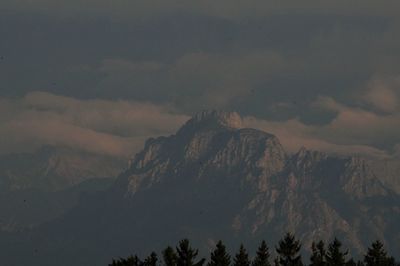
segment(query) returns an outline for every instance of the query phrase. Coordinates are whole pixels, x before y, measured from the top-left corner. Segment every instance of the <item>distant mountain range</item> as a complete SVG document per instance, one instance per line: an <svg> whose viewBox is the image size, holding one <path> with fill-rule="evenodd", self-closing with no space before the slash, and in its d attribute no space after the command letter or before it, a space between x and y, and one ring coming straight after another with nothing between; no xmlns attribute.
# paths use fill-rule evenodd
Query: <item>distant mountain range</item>
<svg viewBox="0 0 400 266"><path fill-rule="evenodd" d="M125 256L132 253L146 254L152 250L176 243L180 238L189 237L201 250L206 251L219 239L224 240L229 248L236 249L241 242L254 249L261 239L267 239L272 246L287 231L294 232L302 241L307 249L313 240L329 240L334 236L338 236L355 255L362 253L373 240L379 239L383 241L392 255L400 256L400 163L395 159L386 161L366 159L359 157L331 155L303 148L295 154L287 154L276 136L254 129L242 128L240 116L236 113L206 111L196 115L183 126L175 135L146 140L144 149L135 156L127 170L121 173L109 188L82 197L79 202L62 216L22 232L3 233L0 239L1 256L8 265L21 265L25 263L33 265L106 265L112 257ZM90 174L78 174L67 182L62 178L60 184L75 184ZM97 173L113 168L103 162ZM57 188L52 182L46 181L49 186Z"/></svg>
<svg viewBox="0 0 400 266"><path fill-rule="evenodd" d="M6 154L0 156L0 230L7 231L13 231L28 227L33 227L62 215L65 211L76 205L81 193L102 190L109 187L120 172L127 167L126 160L109 156L93 154L70 149L51 146L45 146L35 152L29 153Z"/></svg>
<svg viewBox="0 0 400 266"><path fill-rule="evenodd" d="M92 178L105 178L117 176L127 165L125 160L111 156L94 154L70 149L51 146L44 146L40 149L31 153L21 153L0 155L0 191L8 190L39 189L49 191L55 191L76 185L85 180Z"/></svg>

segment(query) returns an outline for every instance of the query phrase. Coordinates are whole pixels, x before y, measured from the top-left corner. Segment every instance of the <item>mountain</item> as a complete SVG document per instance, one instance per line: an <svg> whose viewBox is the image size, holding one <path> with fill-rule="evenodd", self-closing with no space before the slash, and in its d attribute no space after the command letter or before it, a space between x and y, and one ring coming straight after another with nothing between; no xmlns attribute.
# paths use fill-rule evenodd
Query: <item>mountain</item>
<svg viewBox="0 0 400 266"><path fill-rule="evenodd" d="M372 170L385 185L390 187L394 190L399 194L400 194L400 158L396 157L398 158L392 158L381 160L369 160L368 164L371 166Z"/></svg>
<svg viewBox="0 0 400 266"><path fill-rule="evenodd" d="M262 238L268 240L271 246L287 231L295 232L305 245L305 249L309 248L311 241L322 239L329 240L336 236L343 240L355 255L359 255L372 240L379 239L385 243L393 255L399 256L400 244L400 208L400 196L397 190L375 172L378 167L366 159L348 156L336 156L304 149L295 154L287 154L276 136L257 130L243 127L239 114L214 111L205 111L194 116L175 135L149 139L145 144L144 149L135 156L127 170L120 174L111 187L105 191L82 198L79 204L60 218L17 235L3 235L0 247L9 265L18 265L28 262L32 265L89 265L105 265L111 258L136 253L143 255L176 242L181 238L188 237L205 253L218 239L223 239L232 251L243 241L252 251ZM22 251L26 256L16 258Z"/></svg>
<svg viewBox="0 0 400 266"><path fill-rule="evenodd" d="M118 173L124 169L126 164L123 159L77 151L71 149L49 146L45 146L34 152L30 153L4 154L0 156L0 230L7 231L15 231L27 227L33 227L57 217L61 215L78 203L80 194L103 190L110 186Z"/></svg>
<svg viewBox="0 0 400 266"><path fill-rule="evenodd" d="M0 193L0 231L11 232L17 232L25 229L34 227L55 219L63 215L68 210L78 204L80 197L88 193L95 193L99 191L105 190L112 185L114 178L93 178L83 181L78 184L68 188L56 191L48 191L37 189L27 189L4 192Z"/></svg>
<svg viewBox="0 0 400 266"><path fill-rule="evenodd" d="M48 191L54 191L67 188L76 185L85 180L93 178L101 178L114 177L120 173L126 167L125 159L117 158L111 156L94 154L70 149L51 146L44 146L33 153L27 153L5 154L0 156L0 191L12 191L28 189L40 189Z"/></svg>

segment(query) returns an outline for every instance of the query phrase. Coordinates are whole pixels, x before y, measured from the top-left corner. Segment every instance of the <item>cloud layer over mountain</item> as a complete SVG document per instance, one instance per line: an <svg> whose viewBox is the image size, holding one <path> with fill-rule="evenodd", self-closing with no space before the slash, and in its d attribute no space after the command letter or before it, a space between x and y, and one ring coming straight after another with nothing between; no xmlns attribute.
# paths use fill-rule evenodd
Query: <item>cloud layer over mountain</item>
<svg viewBox="0 0 400 266"><path fill-rule="evenodd" d="M96 152L126 155L136 151L146 137L171 133L191 115L204 109L234 110L249 118L248 124L277 134L292 151L304 144L313 148L341 152L366 152L378 155L395 153L399 143L400 85L400 36L399 1L344 1L324 2L311 0L303 1L202 1L79 1L5 1L0 2L1 17L0 33L4 41L0 42L0 73L1 121L0 130L5 139L0 143L3 151L30 149L45 143L73 146Z"/></svg>
<svg viewBox="0 0 400 266"><path fill-rule="evenodd" d="M174 113L173 108L166 106L158 106L151 104L122 101L96 100L88 100L84 101L42 92L33 92L20 99L1 99L0 131L1 139L0 144L2 152L24 151L33 149L44 144L66 146L92 152L109 154L119 156L128 156L143 146L143 142L146 138L175 131L188 117Z"/></svg>
<svg viewBox="0 0 400 266"><path fill-rule="evenodd" d="M116 100L82 100L52 94L44 92L32 92L22 98L14 99L1 98L0 134L1 136L0 147L3 153L18 151L28 151L46 144L65 146L90 152L120 156L131 156L142 147L145 140L150 137L170 134L177 130L189 117L171 105L166 105ZM400 135L400 113L397 108L390 112L380 113L369 111L360 107L350 107L340 103L328 97L321 97L310 104L310 108L317 108L324 111L330 111L335 113L334 117L329 123L318 125L308 124L296 118L280 121L262 119L251 116L244 116L244 127L258 128L277 135L288 150L294 152L303 146L313 149L336 153L361 154L383 157L396 154ZM360 101L365 98L365 104L370 104L373 87ZM379 93L378 102L383 99ZM391 101L397 100L392 97Z"/></svg>

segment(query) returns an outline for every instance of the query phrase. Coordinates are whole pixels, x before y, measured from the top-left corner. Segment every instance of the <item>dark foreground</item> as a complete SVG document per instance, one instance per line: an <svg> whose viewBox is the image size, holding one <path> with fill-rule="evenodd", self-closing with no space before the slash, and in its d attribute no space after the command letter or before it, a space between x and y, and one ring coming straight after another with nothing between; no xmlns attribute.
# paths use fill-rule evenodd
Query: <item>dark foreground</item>
<svg viewBox="0 0 400 266"><path fill-rule="evenodd" d="M379 241L373 242L363 257L359 259L352 258L348 251L337 238L327 245L323 241L313 242L310 248L310 255L306 264L302 256L302 249L300 241L296 240L294 235L288 233L279 242L274 250L270 250L265 241L261 242L256 252L255 256L251 259L249 254L243 244L240 245L239 249L233 257L230 255L222 241L219 241L209 255L208 266L268 266L272 265L279 266L302 266L304 265L317 266L399 266L400 262L396 262L395 258L387 254L383 244ZM166 247L162 252L162 258L160 261L156 252L153 252L143 260L136 255L125 258L114 259L109 266L154 266L158 265L175 266L201 266L206 263L206 259L200 257L197 249L192 248L188 239L184 239L180 241L175 249L170 246Z"/></svg>

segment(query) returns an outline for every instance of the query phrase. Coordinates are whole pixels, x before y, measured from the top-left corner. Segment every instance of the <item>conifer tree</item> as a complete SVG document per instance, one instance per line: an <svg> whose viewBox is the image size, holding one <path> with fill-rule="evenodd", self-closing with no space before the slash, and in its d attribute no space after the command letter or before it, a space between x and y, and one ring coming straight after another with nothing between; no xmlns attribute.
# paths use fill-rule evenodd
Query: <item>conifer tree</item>
<svg viewBox="0 0 400 266"><path fill-rule="evenodd" d="M336 238L335 238L332 243L329 244L328 249L326 256L326 261L328 266L342 266L346 265L346 256L348 253L348 251L342 251L342 245L340 241Z"/></svg>
<svg viewBox="0 0 400 266"><path fill-rule="evenodd" d="M356 266L365 266L365 265L362 261L358 260L356 264ZM399 264L398 266L400 266Z"/></svg>
<svg viewBox="0 0 400 266"><path fill-rule="evenodd" d="M152 252L144 261L143 266L157 266L157 260L158 262L157 254L154 252Z"/></svg>
<svg viewBox="0 0 400 266"><path fill-rule="evenodd" d="M277 254L278 252L278 256L277 261L279 265L284 266L301 266L303 265L302 261L301 256L299 253L301 248L301 245L299 241L295 239L295 237L293 234L287 233L283 239L279 241L278 247L276 249Z"/></svg>
<svg viewBox="0 0 400 266"><path fill-rule="evenodd" d="M143 264L143 263L136 255L134 256L129 256L129 257L125 259L121 258L117 260L113 260L111 264L108 265L111 266L142 266Z"/></svg>
<svg viewBox="0 0 400 266"><path fill-rule="evenodd" d="M230 264L230 255L226 252L226 248L223 244L221 240L217 243L215 250L211 253L210 263L209 261L208 266L229 266Z"/></svg>
<svg viewBox="0 0 400 266"><path fill-rule="evenodd" d="M374 241L376 242L373 242L370 248L369 247L367 253L364 258L365 266L394 266L395 264L394 258L388 256L386 251L385 251L383 243L379 241Z"/></svg>
<svg viewBox="0 0 400 266"><path fill-rule="evenodd" d="M184 239L179 242L179 244L177 248L176 247L177 255L177 266L201 266L204 264L205 260L204 258L197 262L195 262L196 258L198 255L198 250L194 249L191 248L190 244L188 239Z"/></svg>
<svg viewBox="0 0 400 266"><path fill-rule="evenodd" d="M310 266L325 266L326 264L326 258L325 260L326 252L324 243L322 240L317 243L313 242L312 245L311 250L312 248L312 253L310 259L311 263Z"/></svg>
<svg viewBox="0 0 400 266"><path fill-rule="evenodd" d="M162 255L163 255L164 265L167 266L176 266L177 262L177 255L172 247L168 246L167 248L163 250Z"/></svg>
<svg viewBox="0 0 400 266"><path fill-rule="evenodd" d="M250 266L250 261L249 256L246 249L244 248L243 244L241 244L238 252L235 256L233 264L233 266Z"/></svg>
<svg viewBox="0 0 400 266"><path fill-rule="evenodd" d="M118 261L117 261L114 259L113 259L111 264L107 265L110 266L118 266Z"/></svg>
<svg viewBox="0 0 400 266"><path fill-rule="evenodd" d="M358 261L357 262L352 258L348 260L345 264L347 266L364 266L362 262Z"/></svg>
<svg viewBox="0 0 400 266"><path fill-rule="evenodd" d="M258 248L256 255L252 264L252 266L271 266L269 259L270 258L269 249L265 241L263 240Z"/></svg>
<svg viewBox="0 0 400 266"><path fill-rule="evenodd" d="M143 264L143 263L140 258L136 255L134 256L130 256L128 259L128 264L126 265L133 266L142 266Z"/></svg>

